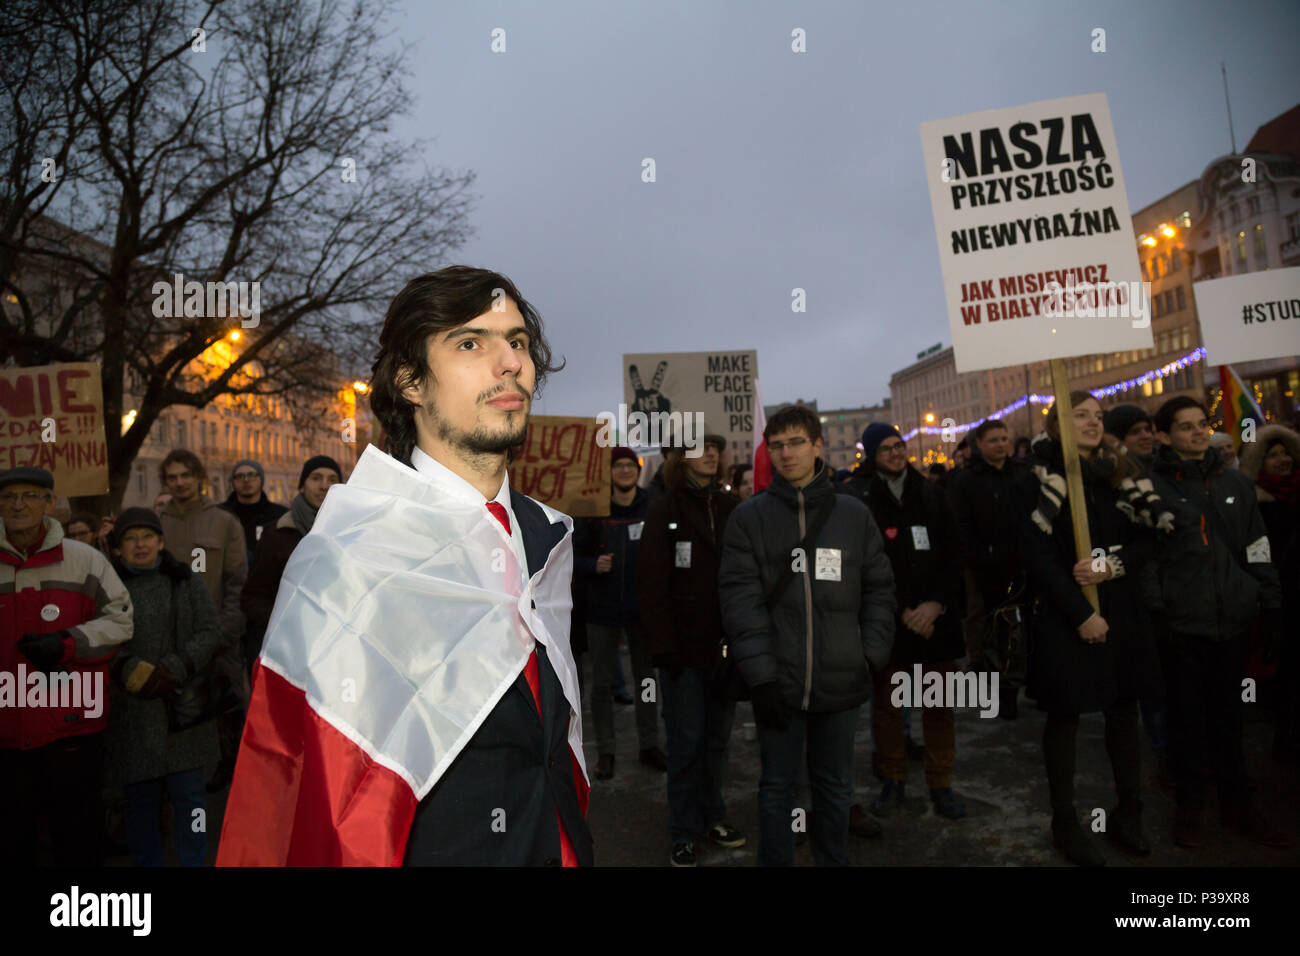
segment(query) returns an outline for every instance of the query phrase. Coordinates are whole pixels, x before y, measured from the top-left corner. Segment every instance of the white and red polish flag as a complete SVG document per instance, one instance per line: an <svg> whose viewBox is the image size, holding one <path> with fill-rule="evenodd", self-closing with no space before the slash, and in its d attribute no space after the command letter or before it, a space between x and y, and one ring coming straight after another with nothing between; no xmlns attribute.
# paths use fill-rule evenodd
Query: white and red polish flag
<svg viewBox="0 0 1300 956"><path fill-rule="evenodd" d="M487 508L451 498L433 481L369 445L346 484L332 487L309 534L300 541L287 564L267 631L222 829L217 865L401 865L415 811L525 667L536 641L543 645L571 708L569 742L580 803L585 807L589 787L583 756L577 674L568 639L571 605L572 519L541 505L551 522L564 522L568 532L536 575L528 579L502 526Z"/></svg>
<svg viewBox="0 0 1300 956"><path fill-rule="evenodd" d="M754 451L752 478L752 490L756 494L770 484L772 476L771 461L764 434L766 427L766 420L761 399L758 379L754 379L754 399L755 411L753 417L754 425L752 443Z"/></svg>

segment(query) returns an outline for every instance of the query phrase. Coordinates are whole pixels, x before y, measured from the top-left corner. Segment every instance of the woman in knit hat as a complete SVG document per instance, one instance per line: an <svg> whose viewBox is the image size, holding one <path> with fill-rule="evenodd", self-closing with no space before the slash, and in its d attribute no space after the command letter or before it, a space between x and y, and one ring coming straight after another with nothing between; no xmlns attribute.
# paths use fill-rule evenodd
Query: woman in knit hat
<svg viewBox="0 0 1300 956"><path fill-rule="evenodd" d="M221 636L217 614L203 580L165 550L160 517L150 508L128 508L117 518L112 541L119 555L113 566L130 593L134 614L134 634L113 663L114 697L110 713L109 753L125 795L125 831L133 866L162 866L164 850L158 821L165 787L173 809L173 833L176 852L182 866L203 866L206 859L205 782L207 770L220 759L216 722L211 719L188 726L178 716L179 688L208 668Z"/></svg>
<svg viewBox="0 0 1300 956"><path fill-rule="evenodd" d="M255 550L251 567L241 597L241 606L247 621L244 642L244 658L250 668L259 655L284 570L296 545L310 530L331 486L342 481L342 471L337 462L329 456L319 455L306 460L300 473L298 492L285 513L276 522L271 532L263 534Z"/></svg>

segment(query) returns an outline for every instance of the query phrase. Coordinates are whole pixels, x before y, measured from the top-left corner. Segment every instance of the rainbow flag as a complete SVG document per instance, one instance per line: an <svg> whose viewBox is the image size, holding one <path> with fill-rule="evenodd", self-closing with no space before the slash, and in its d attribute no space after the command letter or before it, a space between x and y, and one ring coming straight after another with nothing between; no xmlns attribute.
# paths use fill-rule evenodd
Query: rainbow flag
<svg viewBox="0 0 1300 956"><path fill-rule="evenodd" d="M1221 365L1219 371L1222 394L1220 402L1220 410L1223 420L1223 428L1232 438L1235 448L1240 451L1243 424L1248 419L1254 419L1256 429L1266 424L1266 418L1250 391L1246 388L1230 365Z"/></svg>

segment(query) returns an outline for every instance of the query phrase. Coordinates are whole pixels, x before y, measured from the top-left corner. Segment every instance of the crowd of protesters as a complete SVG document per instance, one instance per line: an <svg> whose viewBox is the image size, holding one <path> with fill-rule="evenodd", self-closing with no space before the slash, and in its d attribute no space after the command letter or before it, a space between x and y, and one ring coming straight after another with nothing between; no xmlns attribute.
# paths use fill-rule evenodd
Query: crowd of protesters
<svg viewBox="0 0 1300 956"><path fill-rule="evenodd" d="M47 859L56 865L99 866L106 856L128 854L134 866L163 866L164 844L160 825L164 796L171 805L172 845L182 866L203 866L209 856L207 797L229 786L250 691L249 677L290 550L310 528L329 486L344 479L336 461L320 455L305 462L297 496L287 507L270 502L262 489L265 473L257 461L240 460L232 472L233 493L220 505L203 493L206 470L194 452L176 448L158 466L167 493L159 495L153 508L131 507L112 517L76 511L62 524L54 518L54 475L38 467L0 471L0 672L17 677L16 692L30 695L31 673L44 674L40 706L3 699L0 721L0 862L25 866Z"/></svg>
<svg viewBox="0 0 1300 956"><path fill-rule="evenodd" d="M695 866L699 842L735 849L750 839L728 820L723 784L737 700L751 701L760 756L758 864L789 865L804 829L817 865L847 864L850 836L875 837L903 804L910 759L919 759L934 812L952 821L966 817L959 781L980 771L958 761L953 701L899 707L891 690L900 674L972 671L998 675L997 716L1016 720L1022 693L1045 713L1042 747L1054 844L1075 864L1105 862L1075 803L1076 738L1081 714L1101 713L1116 795L1105 835L1132 854L1150 854L1140 753L1144 732L1176 806L1172 842L1191 849L1205 842L1207 791L1216 786L1221 824L1267 847L1287 842L1258 808L1243 756L1243 677L1262 675L1275 728L1273 758L1294 765L1300 756L1295 629L1300 591L1300 436L1280 424L1263 427L1236 455L1230 435L1211 434L1205 406L1185 396L1169 400L1152 416L1132 404L1103 409L1088 392L1075 392L1069 423L1050 408L1040 436L1016 438L995 418L974 427L950 461L921 470L898 430L876 422L861 435L862 465L837 474L825 465L820 419L802 405L781 409L766 424L771 483L755 494L750 464L725 466L725 439L707 434L696 454L669 444L661 470L648 481L632 448L613 449L609 516L575 520L573 648L588 651L595 781L616 776L615 702L634 706L639 764L666 777L669 863ZM177 448L159 466L165 492L149 507L105 517L82 511L56 522L52 474L32 467L0 472L0 606L3 610L0 670L71 674L88 690L65 706L0 709L0 860L96 866L118 844L136 866L163 865L163 799L172 807L172 846L181 865L205 864L207 798L230 784L256 661L286 565L343 469L326 455L306 460L292 502L270 502L259 462L239 460L223 504L204 495L205 467L193 452ZM854 736L861 708L869 702L878 793L866 806L854 802ZM1062 436L1070 428L1077 448L1092 558L1078 558ZM802 827L794 794L805 787L812 798ZM102 707L87 703L93 681L106 690ZM912 709L920 709L921 745L911 738ZM623 646L630 658L630 687L623 684Z"/></svg>
<svg viewBox="0 0 1300 956"><path fill-rule="evenodd" d="M862 465L836 474L824 464L820 419L802 405L782 409L766 423L772 482L755 495L749 465L724 467L722 437L706 435L700 455L669 445L660 472L634 492L639 463L630 449L615 449L611 516L578 522L575 590L602 622L618 620L640 682L647 648L658 671L667 741L669 863L695 866L699 842L735 848L749 839L728 821L722 786L736 699L752 700L760 753L758 863L788 866L801 831L794 792L811 790L805 828L817 865L847 864L849 836L876 837L904 800L909 758L920 760L935 814L960 821L967 811L952 782L958 765L953 701L921 706L922 745L910 736L911 708L895 704L891 690L899 674L971 671L997 675L997 717L1018 719L1021 693L1045 713L1042 743L1053 843L1073 863L1092 867L1105 861L1075 801L1076 738L1081 714L1101 713L1116 792L1105 835L1131 855L1150 855L1141 764L1143 727L1176 810L1171 842L1191 850L1204 843L1206 791L1214 783L1222 825L1265 847L1287 846L1287 840L1259 810L1245 767L1242 738L1246 675L1267 678L1260 694L1275 722L1274 759L1297 763L1297 666L1294 633L1300 579L1300 437L1282 425L1268 425L1235 456L1230 435L1211 433L1206 408L1188 397L1171 398L1153 417L1132 404L1105 409L1088 392L1074 392L1070 423L1049 408L1043 434L1015 439L1003 422L990 418L972 430L946 466L919 469L902 435L889 424L870 424L861 437ZM593 696L599 751L597 780L614 775L609 687L618 640L601 636ZM854 731L861 707L869 701L878 793L866 808L853 802ZM1092 558L1077 556L1061 431L1071 428L1079 462ZM638 719L643 748L652 739Z"/></svg>

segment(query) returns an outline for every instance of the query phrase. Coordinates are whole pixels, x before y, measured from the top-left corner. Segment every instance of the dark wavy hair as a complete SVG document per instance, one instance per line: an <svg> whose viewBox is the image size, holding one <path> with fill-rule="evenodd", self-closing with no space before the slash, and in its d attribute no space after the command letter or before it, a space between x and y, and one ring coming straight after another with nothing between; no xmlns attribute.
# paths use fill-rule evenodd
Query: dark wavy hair
<svg viewBox="0 0 1300 956"><path fill-rule="evenodd" d="M203 464L197 455L188 449L178 448L169 452L159 464L159 476L161 484L166 488L166 471L169 466L176 463L183 464L191 473L196 480L201 491L207 483L207 475Z"/></svg>
<svg viewBox="0 0 1300 956"><path fill-rule="evenodd" d="M417 437L413 405L401 394L405 388L422 386L433 375L428 365L428 343L431 337L449 331L491 310L501 293L513 300L521 315L529 338L529 353L535 368L534 396L540 395L546 375L564 368L564 362L554 366L551 351L543 334L541 317L506 276L486 269L455 265L411 279L390 303L380 335L380 347L372 368L370 396L371 410L385 432L385 451L408 466Z"/></svg>

